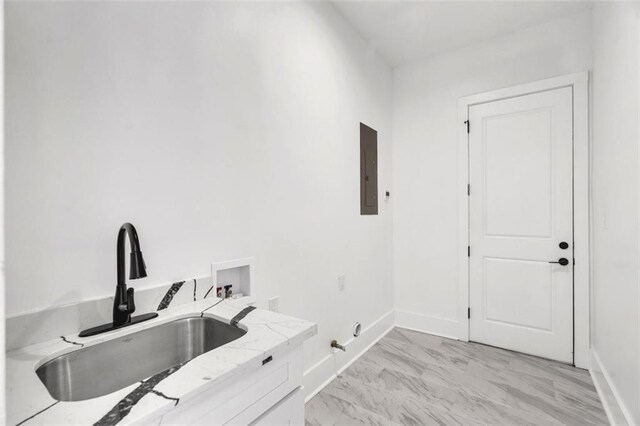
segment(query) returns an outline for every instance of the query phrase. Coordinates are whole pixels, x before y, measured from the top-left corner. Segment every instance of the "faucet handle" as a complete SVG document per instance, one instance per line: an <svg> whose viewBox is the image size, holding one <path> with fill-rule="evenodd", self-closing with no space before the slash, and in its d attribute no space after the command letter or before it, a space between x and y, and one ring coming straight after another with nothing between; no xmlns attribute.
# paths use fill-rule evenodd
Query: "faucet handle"
<svg viewBox="0 0 640 426"><path fill-rule="evenodd" d="M131 314L136 311L135 310L134 293L134 288L131 287L127 289L127 294L126 309L129 314Z"/></svg>

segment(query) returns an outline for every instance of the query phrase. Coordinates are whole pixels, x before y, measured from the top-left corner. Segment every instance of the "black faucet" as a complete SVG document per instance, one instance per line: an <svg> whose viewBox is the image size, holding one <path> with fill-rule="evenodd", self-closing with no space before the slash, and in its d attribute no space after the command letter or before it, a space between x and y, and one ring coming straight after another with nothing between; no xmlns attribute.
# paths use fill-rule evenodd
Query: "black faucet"
<svg viewBox="0 0 640 426"><path fill-rule="evenodd" d="M117 284L113 307L113 326L119 326L131 322L131 314L135 311L134 294L134 288L127 289L125 278L125 269L124 248L126 235L128 235L131 249L130 258L130 271L129 280L137 279L146 277L146 266L140 250L140 246L136 228L130 223L126 223L121 226L118 234L117 245Z"/></svg>
<svg viewBox="0 0 640 426"><path fill-rule="evenodd" d="M133 280L146 277L146 266L142 254L136 229L131 223L126 223L121 226L118 234L117 245L117 283L113 306L113 322L82 331L78 336L85 337L116 329L151 319L157 317L158 313L150 313L132 317L131 314L135 311L134 294L134 288L127 288L125 280L125 265L124 252L125 238L128 234L131 249L130 260L130 271L129 278Z"/></svg>

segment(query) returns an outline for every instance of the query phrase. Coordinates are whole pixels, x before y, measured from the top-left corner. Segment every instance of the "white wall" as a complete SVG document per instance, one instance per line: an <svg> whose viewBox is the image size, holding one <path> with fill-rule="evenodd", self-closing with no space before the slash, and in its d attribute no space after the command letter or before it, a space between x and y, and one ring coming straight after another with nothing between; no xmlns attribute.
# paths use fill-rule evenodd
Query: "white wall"
<svg viewBox="0 0 640 426"><path fill-rule="evenodd" d="M589 11L584 13L548 23L463 49L450 52L394 70L393 130L394 212L394 276L396 309L412 313L413 322L428 331L457 336L458 306L458 187L467 183L458 181L457 134L459 127L457 105L459 97L590 69L591 65L591 17Z"/></svg>
<svg viewBox="0 0 640 426"><path fill-rule="evenodd" d="M359 121L378 129L380 191L391 185L391 71L328 3L144 2L9 2L6 7L7 191L7 314L14 314L111 294L115 286L115 243L119 224L130 220L138 229L150 276L132 284L140 288L208 274L212 262L256 255L260 303L270 296L280 295L280 311L319 323L319 334L304 347L307 367L328 354L331 338L346 339L355 320L367 325L392 309L391 206L381 202L379 216L359 216ZM346 274L346 291L337 293L337 276Z"/></svg>
<svg viewBox="0 0 640 426"><path fill-rule="evenodd" d="M631 424L640 424L640 295L639 206L638 145L640 140L638 96L639 92L639 27L640 3L614 3L595 5L593 42L594 50L592 112L592 204L593 208L592 313L592 349L597 355L622 410Z"/></svg>
<svg viewBox="0 0 640 426"><path fill-rule="evenodd" d="M4 318L5 308L5 230L4 212L5 210L4 182L5 170L4 166L5 162L4 155L5 146L4 131L0 137L0 318ZM4 424L6 418L5 395L5 322L0 320L0 424ZM4 82L4 1L0 6L0 31L2 43L0 46L0 75ZM0 106L0 129L4 129L4 84L0 88L0 99L2 99Z"/></svg>

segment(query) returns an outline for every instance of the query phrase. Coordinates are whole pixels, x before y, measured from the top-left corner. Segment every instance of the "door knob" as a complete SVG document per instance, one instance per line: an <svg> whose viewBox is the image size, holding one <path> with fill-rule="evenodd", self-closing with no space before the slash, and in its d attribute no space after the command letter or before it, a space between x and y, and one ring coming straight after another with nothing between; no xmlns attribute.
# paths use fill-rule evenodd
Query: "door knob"
<svg viewBox="0 0 640 426"><path fill-rule="evenodd" d="M559 248L564 250L568 248L569 246L569 244L568 243L563 241L559 244Z"/></svg>
<svg viewBox="0 0 640 426"><path fill-rule="evenodd" d="M561 258L557 261L551 261L548 263L556 263L561 265L564 266L568 265L569 263L568 259L564 258Z"/></svg>

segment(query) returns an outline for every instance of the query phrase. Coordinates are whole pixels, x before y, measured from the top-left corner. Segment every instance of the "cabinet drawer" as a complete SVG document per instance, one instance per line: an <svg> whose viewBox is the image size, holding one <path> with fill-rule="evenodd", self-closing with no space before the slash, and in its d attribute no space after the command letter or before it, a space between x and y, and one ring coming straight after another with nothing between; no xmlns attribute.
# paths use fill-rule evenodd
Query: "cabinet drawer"
<svg viewBox="0 0 640 426"><path fill-rule="evenodd" d="M304 411L304 401L302 389L299 387L294 391L252 423L251 426L304 426L305 422Z"/></svg>

